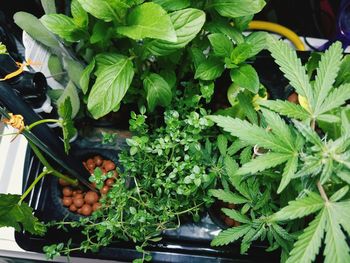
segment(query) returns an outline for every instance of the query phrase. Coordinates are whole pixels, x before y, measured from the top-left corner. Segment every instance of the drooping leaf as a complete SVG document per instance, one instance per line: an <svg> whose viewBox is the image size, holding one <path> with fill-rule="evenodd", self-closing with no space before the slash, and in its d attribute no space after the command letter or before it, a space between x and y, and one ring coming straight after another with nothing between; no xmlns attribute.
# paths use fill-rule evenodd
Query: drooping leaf
<svg viewBox="0 0 350 263"><path fill-rule="evenodd" d="M40 22L40 20L31 14L24 12L17 12L14 16L14 20L17 25L23 30L29 34L32 38L38 41L42 44L48 47L55 49L59 49L60 47L59 43L52 33Z"/></svg>
<svg viewBox="0 0 350 263"><path fill-rule="evenodd" d="M62 94L58 100L57 103L57 105L63 104L67 97L70 98L71 108L72 106L72 112L70 118L74 118L77 114L80 108L80 102L78 93L76 88L74 84L70 81L65 88Z"/></svg>
<svg viewBox="0 0 350 263"><path fill-rule="evenodd" d="M207 80L215 80L216 78L220 77L224 70L224 66L223 62L219 59L213 57L209 57L209 58L201 63L198 67L195 73L195 77L196 79Z"/></svg>
<svg viewBox="0 0 350 263"><path fill-rule="evenodd" d="M40 223L36 217L34 217L32 208L27 205L27 204L23 202L19 203L20 199L19 195L4 194L0 194L0 227L14 227L18 231L24 230L29 232L29 233L38 235L42 235L47 231L44 225Z"/></svg>
<svg viewBox="0 0 350 263"><path fill-rule="evenodd" d="M296 219L297 218L301 218L316 212L324 207L324 201L321 197L321 196L315 193L311 192L309 192L307 196L293 201L290 201L287 206L283 208L279 211L276 213L272 215L271 219L274 220L279 221Z"/></svg>
<svg viewBox="0 0 350 263"><path fill-rule="evenodd" d="M248 64L244 64L238 68L232 69L230 73L231 79L233 82L237 84L241 87L247 89L253 93L257 93L259 89L259 78L257 73L254 68L250 65Z"/></svg>
<svg viewBox="0 0 350 263"><path fill-rule="evenodd" d="M64 66L68 74L70 80L79 88L81 88L80 85L80 77L82 76L84 69L82 65L79 61L64 57Z"/></svg>
<svg viewBox="0 0 350 263"><path fill-rule="evenodd" d="M133 78L134 74L133 64L128 58L121 55L114 54L114 56L110 56L106 55L101 56L97 59L98 69L97 79L90 92L88 100L88 109L95 119L102 117L113 110L121 101L129 88Z"/></svg>
<svg viewBox="0 0 350 263"><path fill-rule="evenodd" d="M172 42L161 40L154 40L147 44L147 48L153 55L162 56L168 55L174 52L179 49L184 47L191 41L195 38L202 28L205 22L206 17L204 12L198 9L188 8L171 13L170 17L174 27L177 38L177 42Z"/></svg>
<svg viewBox="0 0 350 263"><path fill-rule="evenodd" d="M230 57L231 53L233 50L233 44L229 39L228 37L221 33L216 33L209 35L208 38L210 42L213 49L215 55L221 57Z"/></svg>
<svg viewBox="0 0 350 263"><path fill-rule="evenodd" d="M95 58L93 58L89 65L83 70L79 83L83 93L86 94L88 90L90 81L90 76L93 71L95 67L96 62Z"/></svg>
<svg viewBox="0 0 350 263"><path fill-rule="evenodd" d="M41 4L44 10L45 14L55 14L57 12L56 7L56 5L55 0L41 0Z"/></svg>
<svg viewBox="0 0 350 263"><path fill-rule="evenodd" d="M58 81L62 79L64 71L61 61L57 55L51 54L48 61L48 67L51 75L54 79Z"/></svg>
<svg viewBox="0 0 350 263"><path fill-rule="evenodd" d="M264 0L214 0L211 2L211 6L221 15L225 17L235 18L237 17L241 17L258 13L262 10L266 3Z"/></svg>
<svg viewBox="0 0 350 263"><path fill-rule="evenodd" d="M259 100L259 105L261 105L282 115L284 115L290 118L292 118L300 120L305 120L310 117L310 113L307 112L304 108L299 105L292 103L288 101L276 100Z"/></svg>
<svg viewBox="0 0 350 263"><path fill-rule="evenodd" d="M167 106L171 103L172 97L172 93L171 88L168 83L164 80L164 78L157 74L153 73L151 74L145 78L143 83L147 93L147 97L146 97L148 105L148 107L151 112L154 111L155 107L158 105L165 106L163 107Z"/></svg>
<svg viewBox="0 0 350 263"><path fill-rule="evenodd" d="M212 189L211 191L210 189L210 194L222 201L233 204L242 204L250 201L241 196L237 194L227 191L220 189Z"/></svg>
<svg viewBox="0 0 350 263"><path fill-rule="evenodd" d="M324 233L326 224L326 211L322 210L303 232L298 238L294 245L294 247L290 253L290 256L286 262L287 263L308 263L313 262L320 248Z"/></svg>
<svg viewBox="0 0 350 263"><path fill-rule="evenodd" d="M74 123L72 119L72 106L71 101L69 96L68 96L61 102L63 103L58 104L58 113L59 115L62 119L62 123L63 139L65 151L68 155L70 148L70 141L77 133L77 131L75 127L74 128Z"/></svg>
<svg viewBox="0 0 350 263"><path fill-rule="evenodd" d="M177 38L175 30L169 15L167 13L160 5L150 2L138 6L130 12L127 18L127 26L123 26L117 27L117 32L128 37L133 39L138 40L146 38L150 38L163 40L171 42L176 42Z"/></svg>
<svg viewBox="0 0 350 263"><path fill-rule="evenodd" d="M219 233L219 235L212 240L211 245L214 246L219 246L226 245L233 242L237 240L246 234L251 228L251 226L246 224L241 226L231 228L227 230L225 230Z"/></svg>

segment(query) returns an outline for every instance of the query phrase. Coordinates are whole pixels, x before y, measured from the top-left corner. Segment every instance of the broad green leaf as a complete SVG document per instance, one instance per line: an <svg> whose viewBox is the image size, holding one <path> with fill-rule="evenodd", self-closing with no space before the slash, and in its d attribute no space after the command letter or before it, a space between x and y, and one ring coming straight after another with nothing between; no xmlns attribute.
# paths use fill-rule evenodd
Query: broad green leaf
<svg viewBox="0 0 350 263"><path fill-rule="evenodd" d="M80 77L82 76L84 69L81 63L76 60L70 59L65 57L64 60L64 66L66 70L71 81L79 88L81 88L80 85Z"/></svg>
<svg viewBox="0 0 350 263"><path fill-rule="evenodd" d="M346 237L342 231L337 218L337 210L332 206L334 205L326 206L326 213L327 217L326 228L325 247L324 251L325 259L324 263L339 263L350 262L349 246L346 241Z"/></svg>
<svg viewBox="0 0 350 263"><path fill-rule="evenodd" d="M213 189L209 191L210 194L220 200L231 204L241 204L249 202L247 199L237 194L227 191L219 189Z"/></svg>
<svg viewBox="0 0 350 263"><path fill-rule="evenodd" d="M242 214L236 210L234 209L223 208L221 209L224 214L232 219L241 223L245 223L247 224L251 223L250 219L246 216Z"/></svg>
<svg viewBox="0 0 350 263"><path fill-rule="evenodd" d="M269 152L258 157L245 164L238 170L237 174L239 175L254 174L258 172L263 171L270 168L275 167L285 162L291 157L290 154L285 154Z"/></svg>
<svg viewBox="0 0 350 263"><path fill-rule="evenodd" d="M254 68L250 65L249 64L245 64L236 69L232 69L230 73L231 79L234 83L238 84L241 87L247 89L253 93L257 93L259 89L259 78L257 73Z"/></svg>
<svg viewBox="0 0 350 263"><path fill-rule="evenodd" d="M298 240L296 241L288 259L285 263L308 263L313 262L320 248L323 237L325 231L326 221L326 211L323 209L309 225L308 227L304 229L303 233L298 236Z"/></svg>
<svg viewBox="0 0 350 263"><path fill-rule="evenodd" d="M319 63L317 70L317 74L315 80L314 86L315 94L315 112L318 113L323 102L332 88L334 83L341 64L342 54L343 50L340 42L336 42L323 54Z"/></svg>
<svg viewBox="0 0 350 263"><path fill-rule="evenodd" d="M219 77L220 77L224 70L224 65L222 61L218 59L213 57L209 57L209 58L201 63L198 67L195 73L195 79L208 80L214 80Z"/></svg>
<svg viewBox="0 0 350 263"><path fill-rule="evenodd" d="M197 69L199 65L205 61L206 59L205 55L203 54L202 50L201 50L198 48L191 48L190 51L191 56L195 69Z"/></svg>
<svg viewBox="0 0 350 263"><path fill-rule="evenodd" d="M122 100L130 86L134 75L134 71L132 62L128 58L121 55L113 56L114 61L107 61L112 58L103 59L103 57L99 57L102 60L114 63L110 65L101 63L100 62L100 67L95 84L93 86L89 95L88 102L88 109L95 119L97 119L107 114L116 108L116 107Z"/></svg>
<svg viewBox="0 0 350 263"><path fill-rule="evenodd" d="M276 100L259 100L259 105L261 105L282 115L284 115L290 118L298 119L301 120L305 120L309 118L310 118L310 113L307 112L304 108L299 105L292 103L288 101Z"/></svg>
<svg viewBox="0 0 350 263"><path fill-rule="evenodd" d="M4 194L0 194L0 227L14 227L18 231L24 230L29 232L29 233L38 235L42 235L47 231L44 225L40 223L36 217L34 217L32 208L27 205L27 204L23 202L19 203L20 199L20 195Z"/></svg>
<svg viewBox="0 0 350 263"><path fill-rule="evenodd" d="M298 164L298 155L295 155L291 157L290 158L286 164L284 170L283 169L282 179L278 188L277 192L278 194L281 193L293 178L297 170Z"/></svg>
<svg viewBox="0 0 350 263"><path fill-rule="evenodd" d="M233 18L245 16L255 14L261 11L265 5L267 3L263 0L213 0L211 3L211 7L215 8L216 11L221 15L225 17L228 17Z"/></svg>
<svg viewBox="0 0 350 263"><path fill-rule="evenodd" d="M229 39L228 37L221 33L216 33L209 35L208 38L213 48L214 52L215 55L221 57L230 57L230 55L233 50L233 44Z"/></svg>
<svg viewBox="0 0 350 263"><path fill-rule="evenodd" d="M292 49L289 44L282 41L277 40L271 36L268 43L270 52L272 56L280 67L280 70L284 73L285 77L289 80L291 85L296 89L297 93L301 95L307 99L309 105L314 106L314 97L313 90L310 83L309 84L309 79L305 69L302 65L300 60L297 56L296 51Z"/></svg>
<svg viewBox="0 0 350 263"><path fill-rule="evenodd" d="M181 10L171 13L170 17L174 27L177 39L177 42L172 42L160 40L154 40L147 44L147 49L153 54L158 56L162 56L170 54L175 51L186 46L189 42L193 40L200 31L205 23L206 17L205 13L197 9L189 8L187 9Z"/></svg>
<svg viewBox="0 0 350 263"><path fill-rule="evenodd" d="M76 25L82 28L87 28L88 24L88 15L87 13L82 7L78 1L79 0L72 0L71 5L71 13L73 17L73 19Z"/></svg>
<svg viewBox="0 0 350 263"><path fill-rule="evenodd" d="M14 20L17 25L23 30L31 36L31 37L47 47L55 49L59 49L60 47L59 43L52 33L41 23L39 19L32 15L28 13L24 12L17 12L14 16Z"/></svg>
<svg viewBox="0 0 350 263"><path fill-rule="evenodd" d="M254 99L251 96L247 95L243 92L240 92L237 96L237 98L239 102L239 107L241 107L244 112L244 113L249 121L254 124L258 124L258 117L257 113L254 108L252 100Z"/></svg>
<svg viewBox="0 0 350 263"><path fill-rule="evenodd" d="M75 42L80 40L86 36L86 32L76 25L73 19L69 17L62 14L48 14L50 15L45 15L40 19L44 26L49 29L49 30L63 39L70 42Z"/></svg>
<svg viewBox="0 0 350 263"><path fill-rule="evenodd" d="M231 228L227 230L225 230L219 233L219 235L212 240L211 245L214 246L219 246L226 245L233 242L237 240L246 234L251 228L251 226L246 224L241 226Z"/></svg>
<svg viewBox="0 0 350 263"><path fill-rule="evenodd" d="M233 50L230 55L231 60L233 63L238 65L239 64L243 62L252 56L252 45L248 43L240 43L242 44L238 44Z"/></svg>
<svg viewBox="0 0 350 263"><path fill-rule="evenodd" d="M88 90L90 81L90 76L93 71L95 67L96 61L94 57L93 59L87 67L83 70L79 83L83 93L86 94Z"/></svg>
<svg viewBox="0 0 350 263"><path fill-rule="evenodd" d="M324 146L322 141L318 135L315 131L311 129L311 127L301 122L293 120L294 125L305 138L308 141L316 145L322 149Z"/></svg>
<svg viewBox="0 0 350 263"><path fill-rule="evenodd" d="M70 117L70 118L74 118L77 114L79 110L80 106L80 102L78 93L76 88L74 84L70 81L67 85L63 92L63 93L59 99L58 98L57 105L63 104L67 97L71 98L70 99L71 106L72 108L72 113Z"/></svg>
<svg viewBox="0 0 350 263"><path fill-rule="evenodd" d="M176 42L177 38L175 30L169 15L167 13L160 5L151 2L149 3L145 3L137 7L131 11L127 18L127 26L123 26L117 27L117 32L130 38L137 40L148 38L159 39L171 42Z"/></svg>
<svg viewBox="0 0 350 263"><path fill-rule="evenodd" d="M48 66L51 76L57 81L58 81L62 80L64 71L61 60L60 61L59 57L53 54L51 54L48 61Z"/></svg>
<svg viewBox="0 0 350 263"><path fill-rule="evenodd" d="M68 154L70 149L70 140L76 135L77 131L74 126L74 124L72 120L72 107L71 100L69 96L66 96L62 102L58 104L58 113L59 115L62 119L62 124L63 138L64 146L66 154Z"/></svg>
<svg viewBox="0 0 350 263"><path fill-rule="evenodd" d="M345 104L348 99L349 101L350 97L350 83L346 83L348 84L344 84L337 88L332 90L322 104L318 112L319 116L320 115L329 111L333 109L335 109Z"/></svg>
<svg viewBox="0 0 350 263"><path fill-rule="evenodd" d="M206 30L212 33L221 33L227 36L228 37L237 44L243 43L244 41L244 39L242 33L231 25L230 24L219 21L214 21L210 22L207 22L205 26Z"/></svg>
<svg viewBox="0 0 350 263"><path fill-rule="evenodd" d="M110 22L114 20L120 22L123 20L128 8L130 8L130 6L123 1L117 0L79 0L77 1L81 4L82 8L93 16L106 22Z"/></svg>
<svg viewBox="0 0 350 263"><path fill-rule="evenodd" d="M301 218L316 212L323 208L324 206L324 201L321 197L321 196L315 193L311 192L309 192L307 196L293 201L288 202L288 206L287 206L283 208L279 211L271 216L271 220L276 221L292 220L297 218Z"/></svg>
<svg viewBox="0 0 350 263"><path fill-rule="evenodd" d="M235 118L228 117L224 116L215 116L213 115L208 117L216 123L226 131L246 142L253 146L257 145L261 147L283 153L293 153L288 146L286 147L285 143L276 138L273 134L258 126L242 120Z"/></svg>
<svg viewBox="0 0 350 263"><path fill-rule="evenodd" d="M143 83L147 94L146 100L147 98L148 107L151 112L154 111L155 107L158 105L165 106L163 107L167 106L171 103L172 97L172 93L171 88L167 82L159 75L154 73L152 73L144 79Z"/></svg>
<svg viewBox="0 0 350 263"><path fill-rule="evenodd" d="M44 10L45 14L53 14L57 13L56 9L56 5L55 0L41 0L41 4Z"/></svg>
<svg viewBox="0 0 350 263"><path fill-rule="evenodd" d="M267 39L268 33L266 32L254 32L252 33L246 37L246 43L250 44L250 57L252 57L256 55L262 51L263 50L267 48Z"/></svg>
<svg viewBox="0 0 350 263"><path fill-rule="evenodd" d="M349 186L347 185L343 187L336 192L330 197L330 201L332 202L336 202L342 198L347 194L349 190Z"/></svg>
<svg viewBox="0 0 350 263"><path fill-rule="evenodd" d="M174 11L186 8L190 6L190 0L153 0L154 3L159 4L163 8L168 11Z"/></svg>

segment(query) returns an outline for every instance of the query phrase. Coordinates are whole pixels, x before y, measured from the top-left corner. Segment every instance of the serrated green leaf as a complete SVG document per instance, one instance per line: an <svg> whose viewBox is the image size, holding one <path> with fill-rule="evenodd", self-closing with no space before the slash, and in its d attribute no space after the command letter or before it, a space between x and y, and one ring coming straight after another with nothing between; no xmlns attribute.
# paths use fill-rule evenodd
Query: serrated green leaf
<svg viewBox="0 0 350 263"><path fill-rule="evenodd" d="M223 135L219 135L217 139L217 145L219 149L221 155L226 155L228 141L226 137Z"/></svg>
<svg viewBox="0 0 350 263"><path fill-rule="evenodd" d="M322 141L318 135L314 130L312 130L310 126L306 125L305 124L298 121L293 120L294 125L305 138L308 141L316 145L322 149L324 146Z"/></svg>
<svg viewBox="0 0 350 263"><path fill-rule="evenodd" d="M331 205L326 206L326 214L327 218L326 227L325 248L324 251L325 259L324 263L339 263L350 262L350 256L349 252L350 250L348 245L346 242L346 238L340 227L337 217L336 209Z"/></svg>
<svg viewBox="0 0 350 263"><path fill-rule="evenodd" d="M245 148L241 151L241 152L239 156L240 162L242 165L247 163L251 161L253 154L253 148L249 146Z"/></svg>
<svg viewBox="0 0 350 263"><path fill-rule="evenodd" d="M291 155L288 154L278 153L269 152L258 157L243 165L237 172L238 175L254 174L258 172L263 171L270 168L275 167L285 162L289 159L290 159Z"/></svg>
<svg viewBox="0 0 350 263"><path fill-rule="evenodd" d="M336 192L330 197L330 201L335 202L336 202L345 196L349 190L349 185L348 187L347 185L343 187Z"/></svg>
<svg viewBox="0 0 350 263"><path fill-rule="evenodd" d="M337 87L341 85L342 84L349 83L350 81L350 55L345 55L341 62L340 69L337 76L335 86Z"/></svg>
<svg viewBox="0 0 350 263"><path fill-rule="evenodd" d="M175 30L169 15L167 13L160 5L150 2L149 3L145 3L136 7L131 11L127 17L127 25L117 27L117 32L135 40L138 40L146 38L158 39L167 41L172 42L176 42L177 38Z"/></svg>
<svg viewBox="0 0 350 263"><path fill-rule="evenodd" d="M333 161L330 157L325 164L324 164L322 172L320 178L320 182L321 184L325 184L329 179L333 172Z"/></svg>
<svg viewBox="0 0 350 263"><path fill-rule="evenodd" d="M287 263L311 263L315 258L320 248L322 239L324 234L326 223L326 211L322 210L303 232L298 238L294 245L294 247L290 253L290 256L286 262Z"/></svg>
<svg viewBox="0 0 350 263"><path fill-rule="evenodd" d="M222 208L222 212L227 216L236 221L242 223L250 224L251 223L250 219L246 216L240 213L236 210L232 209Z"/></svg>
<svg viewBox="0 0 350 263"><path fill-rule="evenodd" d="M288 147L286 147L285 143L275 138L275 136L264 129L256 125L250 124L249 122L238 119L225 116L216 116L212 115L207 117L216 123L226 131L246 142L253 146L257 145L261 147L283 153L292 153Z"/></svg>
<svg viewBox="0 0 350 263"><path fill-rule="evenodd" d="M332 90L325 99L317 113L320 115L324 113L326 113L341 106L345 104L346 101L350 99L350 83L346 83L348 84L344 84L337 88Z"/></svg>
<svg viewBox="0 0 350 263"><path fill-rule="evenodd" d="M152 73L144 79L144 86L146 90L147 94L146 100L147 98L148 107L151 112L154 111L155 107L158 105L165 106L163 107L167 106L171 103L172 97L172 93L171 88L167 82L159 75L154 73Z"/></svg>
<svg viewBox="0 0 350 263"><path fill-rule="evenodd" d="M277 224L276 223L272 223L271 225L275 232L283 239L287 241L294 241L294 239L291 234L290 234L283 228Z"/></svg>
<svg viewBox="0 0 350 263"><path fill-rule="evenodd" d="M324 201L321 197L321 196L315 193L311 192L309 192L307 196L293 201L288 202L288 206L287 206L283 208L279 211L271 216L271 220L276 221L290 220L298 218L301 218L316 212L324 207Z"/></svg>
<svg viewBox="0 0 350 263"><path fill-rule="evenodd" d="M134 71L132 62L128 58L121 55L116 55L105 60L101 57L99 58L106 62L101 62L98 66L98 72L96 81L91 90L88 100L88 109L95 119L97 119L105 115L114 110L117 105L121 102L130 86L134 75ZM108 59L111 59L110 64L106 64L101 67L101 64L106 63ZM97 59L98 64L100 62Z"/></svg>
<svg viewBox="0 0 350 263"><path fill-rule="evenodd" d="M255 14L261 11L266 4L267 3L263 0L212 0L210 6L214 8L221 16L232 18L241 17L249 15Z"/></svg>
<svg viewBox="0 0 350 263"><path fill-rule="evenodd" d="M95 58L93 58L89 65L83 70L79 83L83 93L86 94L89 88L90 78L90 76L93 71L95 67L96 62Z"/></svg>
<svg viewBox="0 0 350 263"><path fill-rule="evenodd" d="M221 33L215 33L210 35L209 34L208 38L213 49L215 55L221 57L230 57L231 53L233 50L233 44L229 39L228 37Z"/></svg>
<svg viewBox="0 0 350 263"><path fill-rule="evenodd" d="M27 205L27 204L23 202L19 203L20 199L20 195L4 194L0 194L0 227L14 227L18 231L24 230L29 232L29 233L38 235L42 235L46 232L45 226L40 223L37 218L33 216L33 212L32 208Z"/></svg>
<svg viewBox="0 0 350 263"><path fill-rule="evenodd" d="M53 49L57 50L61 47L59 43L55 37L40 21L40 20L31 14L24 12L17 12L14 16L14 20L17 25L34 39L38 41L42 44Z"/></svg>
<svg viewBox="0 0 350 263"><path fill-rule="evenodd" d="M292 103L288 101L276 100L259 100L259 105L261 105L282 115L284 115L290 118L298 119L301 120L305 120L309 118L310 118L310 113L307 112L304 108L299 105Z"/></svg>
<svg viewBox="0 0 350 263"><path fill-rule="evenodd" d="M253 93L257 93L259 89L260 85L259 84L259 78L257 73L254 68L250 65L248 64L244 64L238 68L232 69L230 72L230 76L232 81L237 84L241 87L247 89Z"/></svg>
<svg viewBox="0 0 350 263"><path fill-rule="evenodd" d="M210 189L210 194L215 197L222 201L233 204L241 204L249 202L247 199L237 194L227 191L220 189L212 189L211 191Z"/></svg>
<svg viewBox="0 0 350 263"><path fill-rule="evenodd" d="M201 63L198 67L195 73L195 79L207 80L207 81L211 80L215 80L216 78L220 77L224 70L224 64L220 59L212 57L209 57L209 58Z"/></svg>
<svg viewBox="0 0 350 263"><path fill-rule="evenodd" d="M252 241L253 241L259 238L259 236L262 234L263 228L261 223L260 225L254 228L252 227L244 237L243 237L241 245L240 252L241 254L245 254L247 252L251 245Z"/></svg>
<svg viewBox="0 0 350 263"><path fill-rule="evenodd" d="M307 99L309 105L313 106L315 100L313 90L309 81L308 76L305 69L302 65L300 60L297 56L296 51L292 49L289 44L282 41L278 41L273 37L269 37L269 49L272 55L276 62L280 66L280 70L284 73L285 77L289 80L291 85L296 89L297 93L301 95Z"/></svg>
<svg viewBox="0 0 350 263"><path fill-rule="evenodd" d="M233 242L237 240L246 234L251 228L251 226L249 225L241 225L243 226L234 227L223 231L219 233L219 235L212 240L211 245L214 246L219 246L226 245Z"/></svg>
<svg viewBox="0 0 350 263"><path fill-rule="evenodd" d="M349 184L350 184L350 172L348 171L344 171L344 170L342 171L337 171L336 175L345 182Z"/></svg>
<svg viewBox="0 0 350 263"><path fill-rule="evenodd" d="M197 9L189 8L187 9L181 10L174 12L170 14L170 18L173 24L176 34L177 38L177 42L172 42L160 40L154 40L147 44L146 47L153 55L162 56L168 55L174 52L179 49L184 47L191 41L195 38L202 28L205 22L206 16L204 12Z"/></svg>
<svg viewBox="0 0 350 263"><path fill-rule="evenodd" d="M278 194L281 193L293 178L297 170L298 164L298 155L290 157L290 158L286 164L284 170L283 169L282 179L278 188L277 192Z"/></svg>
<svg viewBox="0 0 350 263"><path fill-rule="evenodd" d="M328 94L332 88L334 83L341 64L342 54L343 50L340 42L336 42L329 48L325 52L322 56L320 61L318 65L317 72L314 85L315 97L315 113L319 112L322 104L328 95Z"/></svg>

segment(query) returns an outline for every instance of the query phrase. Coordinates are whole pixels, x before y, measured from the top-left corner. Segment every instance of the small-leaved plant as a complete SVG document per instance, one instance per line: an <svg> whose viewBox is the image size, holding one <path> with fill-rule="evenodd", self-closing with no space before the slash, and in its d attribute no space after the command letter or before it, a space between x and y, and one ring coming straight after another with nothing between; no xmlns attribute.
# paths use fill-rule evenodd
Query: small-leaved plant
<svg viewBox="0 0 350 263"><path fill-rule="evenodd" d="M215 190L211 193L222 201L236 203L238 198L251 202L251 208L238 210L224 209L224 213L242 225L222 231L212 242L213 246L224 245L242 238L241 252L245 253L251 242L260 239L267 239L270 244L269 251L282 247L281 261L290 262L313 262L322 246L324 262L350 262L350 248L346 240L350 232L350 196L349 192L350 174L350 108L345 104L350 98L350 86L345 75L338 74L340 69L347 66L348 59L343 59L341 44L337 42L317 59L316 72L308 72L289 45L271 38L269 42L269 50L290 84L304 100L303 106L280 100L260 101L262 108L259 114L259 123L252 123L246 120L217 115L208 117L238 140L255 148L251 160L239 166L228 163L226 167L231 177L231 190ZM271 200L256 210L256 201L250 199L246 192L251 186L251 180L261 181L259 186L270 192ZM263 187L262 181L266 182L269 187ZM330 134L329 130L337 130Z"/></svg>

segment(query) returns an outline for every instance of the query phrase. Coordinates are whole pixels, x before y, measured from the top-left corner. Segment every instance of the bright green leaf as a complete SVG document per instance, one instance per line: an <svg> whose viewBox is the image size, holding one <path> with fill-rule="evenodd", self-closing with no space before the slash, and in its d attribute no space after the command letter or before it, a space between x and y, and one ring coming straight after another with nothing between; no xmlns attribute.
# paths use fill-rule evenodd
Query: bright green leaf
<svg viewBox="0 0 350 263"><path fill-rule="evenodd" d="M211 2L211 6L214 7L217 12L221 15L227 17L233 18L245 16L255 14L261 11L262 10L266 3L264 0L214 0Z"/></svg>
<svg viewBox="0 0 350 263"><path fill-rule="evenodd" d="M257 73L253 67L251 65L245 64L236 69L232 69L230 73L231 79L232 81L241 87L247 89L253 93L257 93L259 89L259 78Z"/></svg>
<svg viewBox="0 0 350 263"><path fill-rule="evenodd" d="M147 96L146 98L148 103L148 107L151 112L154 111L155 107L158 105L165 106L163 107L167 106L171 103L172 97L172 93L171 88L169 85L160 75L152 73L153 74L151 74L145 78L143 83L146 91L147 92Z"/></svg>
<svg viewBox="0 0 350 263"><path fill-rule="evenodd" d="M222 61L216 58L212 57L210 57L199 65L196 71L195 76L196 79L207 80L214 80L219 77L220 77L224 70L224 65Z"/></svg>
<svg viewBox="0 0 350 263"><path fill-rule="evenodd" d="M213 48L214 52L215 55L221 57L230 57L230 55L233 50L233 44L229 39L228 37L223 34L219 33L215 33L210 35L209 34L208 38Z"/></svg>

